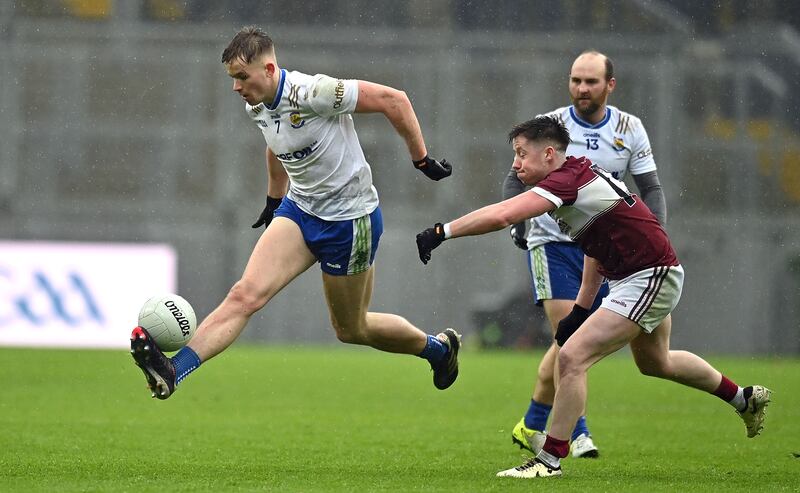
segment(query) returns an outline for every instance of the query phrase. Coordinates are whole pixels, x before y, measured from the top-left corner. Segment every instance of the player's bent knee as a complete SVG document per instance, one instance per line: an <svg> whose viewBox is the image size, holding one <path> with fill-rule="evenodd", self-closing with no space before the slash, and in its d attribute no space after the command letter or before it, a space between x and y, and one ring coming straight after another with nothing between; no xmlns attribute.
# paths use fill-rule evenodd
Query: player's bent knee
<svg viewBox="0 0 800 493"><path fill-rule="evenodd" d="M540 380L545 381L552 380L554 371L554 366L553 364L554 360L546 363L540 363L540 364L537 370L537 375Z"/></svg>
<svg viewBox="0 0 800 493"><path fill-rule="evenodd" d="M583 371L580 365L580 361L572 351L568 348L561 348L558 354L558 363L559 377L562 379L566 377Z"/></svg>
<svg viewBox="0 0 800 493"><path fill-rule="evenodd" d="M347 332L336 332L337 339L341 342L347 344L357 344L357 337Z"/></svg>
<svg viewBox="0 0 800 493"><path fill-rule="evenodd" d="M638 367L641 374L646 376L658 378L669 378L668 376L670 372L666 365L661 364L657 362L650 362L643 364L638 364Z"/></svg>
<svg viewBox="0 0 800 493"><path fill-rule="evenodd" d="M349 344L359 344L361 345L366 344L366 339L361 332L352 330L341 330L335 329L337 339L341 342Z"/></svg>
<svg viewBox="0 0 800 493"><path fill-rule="evenodd" d="M240 280L232 287L227 296L226 300L243 309L247 315L252 315L263 307L268 300L268 296L259 294L255 287L245 281Z"/></svg>
<svg viewBox="0 0 800 493"><path fill-rule="evenodd" d="M366 344L365 332L354 327L349 327L339 324L332 320L331 324L335 332L337 339L341 342L349 344Z"/></svg>

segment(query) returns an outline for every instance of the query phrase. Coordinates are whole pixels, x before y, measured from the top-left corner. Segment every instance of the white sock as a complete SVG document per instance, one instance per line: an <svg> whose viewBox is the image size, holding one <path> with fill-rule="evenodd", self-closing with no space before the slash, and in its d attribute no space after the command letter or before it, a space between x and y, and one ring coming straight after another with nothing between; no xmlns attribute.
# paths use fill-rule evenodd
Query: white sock
<svg viewBox="0 0 800 493"><path fill-rule="evenodd" d="M735 396L732 400L728 401L737 411L741 411L746 408L746 401L743 394L743 388L739 386L737 392Z"/></svg>
<svg viewBox="0 0 800 493"><path fill-rule="evenodd" d="M542 449L537 456L538 460L539 459L547 465L552 468L558 469L560 466L560 458L556 457Z"/></svg>

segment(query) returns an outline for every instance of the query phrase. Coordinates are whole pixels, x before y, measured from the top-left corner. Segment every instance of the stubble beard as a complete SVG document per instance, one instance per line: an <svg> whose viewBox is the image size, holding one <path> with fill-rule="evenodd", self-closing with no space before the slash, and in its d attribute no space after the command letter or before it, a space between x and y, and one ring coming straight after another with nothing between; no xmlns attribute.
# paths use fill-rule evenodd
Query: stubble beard
<svg viewBox="0 0 800 493"><path fill-rule="evenodd" d="M595 114L599 109L601 105L591 100L585 108L581 108L578 103L583 100L574 100L573 105L580 116L585 119Z"/></svg>

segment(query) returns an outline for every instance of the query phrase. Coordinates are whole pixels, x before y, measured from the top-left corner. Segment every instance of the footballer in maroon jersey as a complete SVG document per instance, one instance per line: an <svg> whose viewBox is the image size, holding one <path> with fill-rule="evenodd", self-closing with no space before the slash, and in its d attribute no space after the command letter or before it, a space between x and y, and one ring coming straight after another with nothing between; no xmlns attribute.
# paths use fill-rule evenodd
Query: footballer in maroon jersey
<svg viewBox="0 0 800 493"><path fill-rule="evenodd" d="M552 423L541 451L522 465L499 472L500 477L532 478L562 476L560 460L569 454L569 440L576 421L586 406L586 372L595 363L629 344L634 359L642 374L667 379L714 394L734 407L744 422L748 437L755 437L762 430L766 407L770 400L770 390L760 385L740 387L698 356L686 351L670 350L671 313L680 298L683 282L683 271L665 232L648 208L622 184L584 158L565 157L565 151L570 140L568 131L558 119L550 116L541 116L514 127L509 135L515 154L513 168L522 182L534 188L530 191L471 212L449 223L440 223L419 233L416 239L421 262L428 264L432 250L448 239L496 231L546 213L552 215L566 232L579 243L585 254L582 283L572 312L559 323L555 338L560 348L558 356L559 384L551 415ZM588 308L592 305L604 276L608 277L610 291L598 310L590 315Z"/></svg>
<svg viewBox="0 0 800 493"><path fill-rule="evenodd" d="M553 203L556 208L550 214L573 240L579 243L585 254L598 260L603 275L609 279L622 279L645 268L657 266L675 266L679 265L674 251L664 230L657 219L640 198L629 193L624 183L619 181L584 157L578 158L569 156L561 167L550 173L533 188L532 192L536 193Z"/></svg>

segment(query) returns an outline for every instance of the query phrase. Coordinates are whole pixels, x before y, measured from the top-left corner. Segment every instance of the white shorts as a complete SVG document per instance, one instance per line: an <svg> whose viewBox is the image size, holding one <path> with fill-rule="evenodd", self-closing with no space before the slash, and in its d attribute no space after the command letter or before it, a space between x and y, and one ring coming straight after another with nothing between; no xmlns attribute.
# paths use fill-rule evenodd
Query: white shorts
<svg viewBox="0 0 800 493"><path fill-rule="evenodd" d="M610 293L603 300L601 307L615 312L636 323L645 331L650 333L673 311L681 296L684 277L684 271L680 266L661 266L649 268L635 273L621 280L609 280Z"/></svg>

